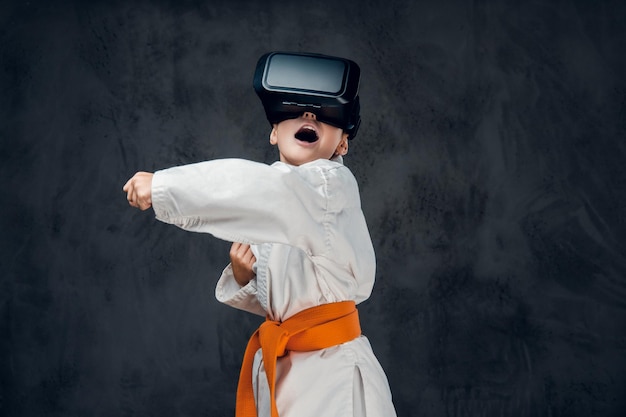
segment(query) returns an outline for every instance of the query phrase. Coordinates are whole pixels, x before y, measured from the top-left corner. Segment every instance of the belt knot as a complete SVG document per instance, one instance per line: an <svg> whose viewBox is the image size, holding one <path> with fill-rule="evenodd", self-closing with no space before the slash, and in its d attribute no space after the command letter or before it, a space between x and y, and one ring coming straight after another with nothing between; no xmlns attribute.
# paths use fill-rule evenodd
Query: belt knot
<svg viewBox="0 0 626 417"><path fill-rule="evenodd" d="M267 320L258 328L258 334L261 347L265 346L274 352L277 357L283 357L287 352L286 348L290 337L289 331L285 328L281 327L282 323L278 321Z"/></svg>

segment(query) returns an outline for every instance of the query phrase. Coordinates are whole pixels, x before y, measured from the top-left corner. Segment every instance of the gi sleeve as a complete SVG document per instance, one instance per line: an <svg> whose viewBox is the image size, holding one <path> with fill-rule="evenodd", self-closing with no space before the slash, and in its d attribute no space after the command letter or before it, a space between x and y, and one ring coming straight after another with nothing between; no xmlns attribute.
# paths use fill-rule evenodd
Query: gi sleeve
<svg viewBox="0 0 626 417"><path fill-rule="evenodd" d="M239 309L258 315L265 316L266 312L261 305L257 297L257 283L256 278L251 280L246 286L240 287L236 282L233 275L231 263L223 271L216 287L215 295L218 301Z"/></svg>
<svg viewBox="0 0 626 417"><path fill-rule="evenodd" d="M281 243L299 247L310 255L323 255L329 251L330 246L324 229L327 218L327 179L321 169L314 176L311 170L299 171L284 164L278 167L240 159L221 159L171 168L155 172L152 184L152 203L157 219L191 231L209 233L222 240L252 244Z"/></svg>

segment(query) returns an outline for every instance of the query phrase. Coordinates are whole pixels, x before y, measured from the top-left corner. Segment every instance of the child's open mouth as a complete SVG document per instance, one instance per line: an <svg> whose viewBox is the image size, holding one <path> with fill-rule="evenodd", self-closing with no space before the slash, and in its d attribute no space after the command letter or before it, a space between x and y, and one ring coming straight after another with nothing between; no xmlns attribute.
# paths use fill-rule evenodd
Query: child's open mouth
<svg viewBox="0 0 626 417"><path fill-rule="evenodd" d="M316 142L318 140L318 136L316 131L312 128L307 126L303 126L296 132L295 137L296 139L310 143Z"/></svg>

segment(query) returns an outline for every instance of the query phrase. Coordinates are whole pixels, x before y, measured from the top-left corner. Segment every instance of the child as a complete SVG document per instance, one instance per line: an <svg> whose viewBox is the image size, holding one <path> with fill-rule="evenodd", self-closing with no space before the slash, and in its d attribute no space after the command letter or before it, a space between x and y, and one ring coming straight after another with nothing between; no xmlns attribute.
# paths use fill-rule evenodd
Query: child
<svg viewBox="0 0 626 417"><path fill-rule="evenodd" d="M216 299L231 306L266 317L266 321L252 337L244 357L237 396L237 417L260 415L276 417L363 416L394 417L395 413L387 380L365 336L361 335L355 305L370 297L375 275L375 256L363 214L356 179L341 160L348 150L348 140L355 137L360 121L358 96L359 68L353 61L312 54L271 53L260 58L253 82L271 124L270 143L277 146L280 160L270 166L240 159L214 160L150 173L138 172L123 186L130 205L145 210L152 206L158 219L191 231L210 233L219 238L233 242L230 253L231 262L222 273L216 288Z"/></svg>

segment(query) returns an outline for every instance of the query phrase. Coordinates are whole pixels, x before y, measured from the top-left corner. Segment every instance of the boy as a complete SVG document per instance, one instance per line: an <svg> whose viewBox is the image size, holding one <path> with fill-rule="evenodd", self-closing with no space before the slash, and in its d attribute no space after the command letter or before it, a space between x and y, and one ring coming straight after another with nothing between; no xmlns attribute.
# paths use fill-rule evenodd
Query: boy
<svg viewBox="0 0 626 417"><path fill-rule="evenodd" d="M360 70L354 62L340 58L309 54L270 53L260 58L253 82L271 124L270 143L278 147L280 161L270 166L240 159L215 160L149 173L137 173L124 186L130 206L145 210L153 206L157 219L193 231L210 233L219 238L233 242L230 254L231 262L222 273L216 288L217 300L237 308L267 317L267 320L251 338L244 358L237 395L237 416L307 417L330 416L395 416L388 383L366 337L361 334L355 305L370 297L375 275L375 256L363 214L356 179L341 160L348 150L348 140L355 137L360 122L358 92Z"/></svg>

